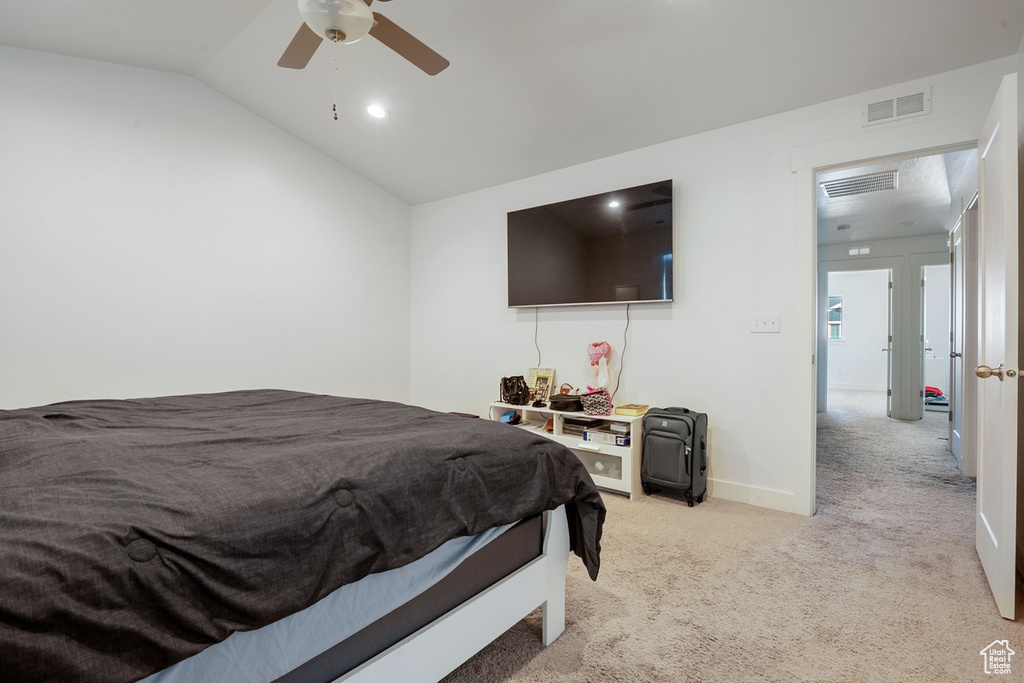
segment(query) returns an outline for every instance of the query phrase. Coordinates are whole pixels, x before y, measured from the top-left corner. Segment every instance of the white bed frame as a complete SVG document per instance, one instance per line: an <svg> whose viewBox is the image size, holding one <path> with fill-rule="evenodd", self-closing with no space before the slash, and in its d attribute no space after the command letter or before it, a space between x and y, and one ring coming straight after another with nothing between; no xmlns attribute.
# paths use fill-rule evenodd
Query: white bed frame
<svg viewBox="0 0 1024 683"><path fill-rule="evenodd" d="M545 646L551 644L564 630L565 584L569 553L568 529L564 505L544 514L544 537L542 554L507 577L335 681L335 683L378 683L398 681L413 683L435 683L466 661L539 606L543 606L542 641Z"/></svg>

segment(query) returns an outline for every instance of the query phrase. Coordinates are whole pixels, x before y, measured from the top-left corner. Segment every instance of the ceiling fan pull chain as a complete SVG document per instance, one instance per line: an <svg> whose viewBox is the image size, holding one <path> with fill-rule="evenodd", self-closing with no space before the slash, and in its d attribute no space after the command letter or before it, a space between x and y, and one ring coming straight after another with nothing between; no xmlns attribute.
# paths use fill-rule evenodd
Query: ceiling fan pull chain
<svg viewBox="0 0 1024 683"><path fill-rule="evenodd" d="M338 61L337 57L338 53L338 43L335 41L333 49L333 55L334 67L333 80L334 102L332 106L334 120L338 120L337 107L337 95L338 89L337 85L338 79Z"/></svg>

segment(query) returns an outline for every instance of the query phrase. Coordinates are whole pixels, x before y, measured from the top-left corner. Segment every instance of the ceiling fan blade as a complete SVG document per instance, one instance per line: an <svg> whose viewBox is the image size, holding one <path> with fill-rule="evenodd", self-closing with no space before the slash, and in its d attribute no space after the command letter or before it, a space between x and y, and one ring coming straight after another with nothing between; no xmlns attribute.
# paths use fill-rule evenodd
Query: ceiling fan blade
<svg viewBox="0 0 1024 683"><path fill-rule="evenodd" d="M425 72L430 75L438 74L450 65L449 61L435 52L396 24L375 11L373 15L376 22L368 33Z"/></svg>
<svg viewBox="0 0 1024 683"><path fill-rule="evenodd" d="M308 63L323 39L312 30L307 24L303 23L284 52L278 63L280 67L295 69L303 69Z"/></svg>

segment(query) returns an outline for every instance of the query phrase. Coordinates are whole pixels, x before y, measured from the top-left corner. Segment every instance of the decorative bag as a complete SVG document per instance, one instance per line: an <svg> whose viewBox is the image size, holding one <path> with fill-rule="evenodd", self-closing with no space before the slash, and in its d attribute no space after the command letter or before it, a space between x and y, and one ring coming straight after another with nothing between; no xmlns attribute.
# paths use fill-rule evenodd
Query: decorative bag
<svg viewBox="0 0 1024 683"><path fill-rule="evenodd" d="M612 411L612 405L609 393L606 389L601 388L580 395L584 413L588 415L603 416L611 415Z"/></svg>
<svg viewBox="0 0 1024 683"><path fill-rule="evenodd" d="M579 395L564 393L560 393L554 395L549 398L549 405L551 410L567 412L579 412L583 410L583 405Z"/></svg>
<svg viewBox="0 0 1024 683"><path fill-rule="evenodd" d="M499 387L501 402L514 405L526 405L529 401L529 391L524 376L502 377Z"/></svg>

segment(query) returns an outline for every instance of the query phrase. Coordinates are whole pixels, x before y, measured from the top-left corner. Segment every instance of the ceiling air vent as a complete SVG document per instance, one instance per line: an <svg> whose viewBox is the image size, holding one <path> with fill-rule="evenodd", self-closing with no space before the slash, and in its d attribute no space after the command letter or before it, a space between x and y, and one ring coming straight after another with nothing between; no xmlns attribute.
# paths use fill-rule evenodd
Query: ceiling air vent
<svg viewBox="0 0 1024 683"><path fill-rule="evenodd" d="M865 126L929 114L931 109L931 88L928 87L921 91L868 103L862 113L862 125Z"/></svg>
<svg viewBox="0 0 1024 683"><path fill-rule="evenodd" d="M884 172L822 182L821 185L828 199L855 195L884 190L898 189L898 170Z"/></svg>

